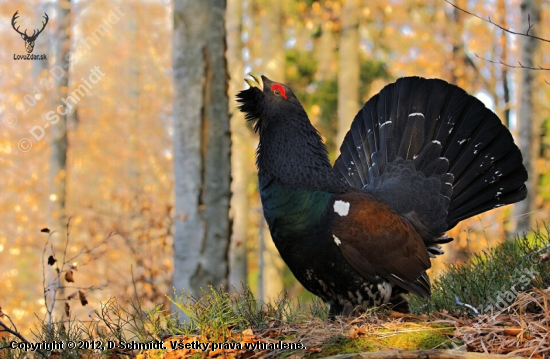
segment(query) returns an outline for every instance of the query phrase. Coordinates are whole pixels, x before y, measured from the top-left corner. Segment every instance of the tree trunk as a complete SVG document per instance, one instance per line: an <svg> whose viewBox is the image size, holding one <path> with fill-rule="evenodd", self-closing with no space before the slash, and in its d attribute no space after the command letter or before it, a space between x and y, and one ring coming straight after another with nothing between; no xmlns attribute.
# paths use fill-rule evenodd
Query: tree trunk
<svg viewBox="0 0 550 359"><path fill-rule="evenodd" d="M334 32L333 28L334 24L330 21L324 21L321 25L321 35L318 41L315 54L318 61L318 68L315 77L317 81L321 81L334 78L335 70L335 47Z"/></svg>
<svg viewBox="0 0 550 359"><path fill-rule="evenodd" d="M360 67L359 48L358 17L359 9L357 0L349 0L344 3L342 11L342 28L340 37L339 60L338 83L338 127L336 143L338 149L343 140L345 135L348 131L353 119L360 109L359 98Z"/></svg>
<svg viewBox="0 0 550 359"><path fill-rule="evenodd" d="M60 1L57 10L57 25L54 49L54 62L59 76L55 82L53 102L54 109L61 105L64 111L57 111L60 120L51 122L51 136L50 179L50 225L53 230L57 231L57 235L53 235L54 247L58 253L63 251L66 242L67 230L66 201L67 155L68 146L67 133L67 116L76 104L72 103L68 96L69 69L70 65L66 56L70 50L70 17L71 1ZM58 297L63 297L63 289L50 292ZM66 98L68 106L63 103L62 98ZM63 287L63 282L58 284Z"/></svg>
<svg viewBox="0 0 550 359"><path fill-rule="evenodd" d="M538 129L539 123L533 113L533 104L536 91L534 81L535 72L528 69L520 69L518 92L517 141L523 156L523 162L529 174L527 185L528 194L526 199L514 205L512 220L515 221L515 231L519 233L527 233L530 229L530 213L535 207L535 202L538 180L538 172L536 164L538 156L540 142L538 138ZM540 21L540 1L536 0L522 0L521 5L521 19L526 20L530 15L530 20L532 27L529 33L535 37ZM521 63L526 67L532 67L535 65L534 60L534 55L538 45L538 41L530 37L522 37L519 39L521 46ZM526 22L522 25L527 26Z"/></svg>
<svg viewBox="0 0 550 359"><path fill-rule="evenodd" d="M47 25L35 43L34 50L33 54L46 54L50 53L51 44L53 40L52 39L52 31ZM48 75L47 69L49 68L49 61L32 61L32 66L33 78L38 85L40 78L45 77ZM48 14L48 16L53 15L53 7L51 3L47 3L42 6L37 7L35 13L35 19L43 19L44 13ZM54 48L52 52L55 53Z"/></svg>
<svg viewBox="0 0 550 359"><path fill-rule="evenodd" d="M283 28L283 18L282 3L279 1L264 1L263 13L261 14L262 38L262 57L264 62L262 67L262 71L265 76L276 82L285 82L285 58ZM284 289L283 277L285 265L273 242L269 230L265 230L264 241L262 282L260 285L264 301L271 301L277 299Z"/></svg>
<svg viewBox="0 0 550 359"><path fill-rule="evenodd" d="M201 295L201 289L209 285L218 286L227 285L228 267L228 250L230 234L229 208L230 196L230 135L227 90L228 77L225 56L226 49L224 19L226 4L225 0L174 0L173 62L174 88L173 118L174 125L175 222L174 245L174 265L173 286L179 291L183 290L194 295Z"/></svg>
<svg viewBox="0 0 550 359"><path fill-rule="evenodd" d="M66 197L66 177L67 139L67 113L71 111L70 105L75 106L69 99L66 100L69 106L64 105L62 98L68 97L69 65L65 55L70 51L70 40L68 28L70 28L70 1L60 1L58 11L58 27L56 31L56 40L54 60L57 69L64 69L63 74L55 83L54 102L54 106L63 105L66 114L59 113L59 121L51 126L52 137L51 144L50 175L51 191L49 197L52 229L58 230L63 241L66 225L66 215L65 211Z"/></svg>
<svg viewBox="0 0 550 359"><path fill-rule="evenodd" d="M249 222L250 205L247 191L248 181L251 176L248 163L252 157L250 149L251 137L243 115L237 108L236 95L243 87L243 76L242 43L241 39L242 31L242 0L228 0L227 9L227 58L230 75L229 90L229 108L231 116L231 126L232 148L231 154L232 180L231 189L232 193L231 204L231 216L233 220L233 228L229 256L229 290L240 292L242 285L247 283L247 233Z"/></svg>

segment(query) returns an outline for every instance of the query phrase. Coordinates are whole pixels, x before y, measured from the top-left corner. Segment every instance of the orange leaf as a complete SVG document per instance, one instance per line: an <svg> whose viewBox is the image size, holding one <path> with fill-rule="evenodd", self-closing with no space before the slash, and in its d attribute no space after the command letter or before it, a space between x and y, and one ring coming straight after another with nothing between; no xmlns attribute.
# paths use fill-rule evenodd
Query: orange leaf
<svg viewBox="0 0 550 359"><path fill-rule="evenodd" d="M65 278L65 279L67 282L74 283L73 271L72 270L67 272L66 271Z"/></svg>

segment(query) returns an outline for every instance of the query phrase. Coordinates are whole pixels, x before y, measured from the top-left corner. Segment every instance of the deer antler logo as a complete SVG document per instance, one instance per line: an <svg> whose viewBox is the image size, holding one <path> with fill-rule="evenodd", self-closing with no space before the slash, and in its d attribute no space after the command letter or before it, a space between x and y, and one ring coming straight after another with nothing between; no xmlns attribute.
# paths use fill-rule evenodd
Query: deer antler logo
<svg viewBox="0 0 550 359"><path fill-rule="evenodd" d="M27 35L27 29L23 33L19 31L19 25L16 29L16 20L19 16L18 15L18 9L14 15L13 14L12 21L12 26L17 33L19 33L25 42L26 51L30 54L33 50L35 42L39 34L43 31L47 24L49 19L47 14L45 13L44 17L46 22L42 22L42 29L38 30L33 30L33 34L31 36Z"/></svg>

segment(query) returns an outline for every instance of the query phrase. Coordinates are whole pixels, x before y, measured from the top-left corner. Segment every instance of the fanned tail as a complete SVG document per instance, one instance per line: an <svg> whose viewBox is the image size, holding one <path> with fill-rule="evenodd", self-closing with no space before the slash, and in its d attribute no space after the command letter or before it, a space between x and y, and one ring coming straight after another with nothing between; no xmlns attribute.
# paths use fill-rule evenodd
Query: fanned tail
<svg viewBox="0 0 550 359"><path fill-rule="evenodd" d="M387 86L378 94L369 100L355 118L340 148L341 153L334 166L337 175L353 187L367 191L387 203L402 214L414 212L434 237L452 228L460 221L497 207L520 201L526 197L527 172L522 163L522 156L510 133L495 114L484 106L480 101L463 90L442 80L407 77Z"/></svg>

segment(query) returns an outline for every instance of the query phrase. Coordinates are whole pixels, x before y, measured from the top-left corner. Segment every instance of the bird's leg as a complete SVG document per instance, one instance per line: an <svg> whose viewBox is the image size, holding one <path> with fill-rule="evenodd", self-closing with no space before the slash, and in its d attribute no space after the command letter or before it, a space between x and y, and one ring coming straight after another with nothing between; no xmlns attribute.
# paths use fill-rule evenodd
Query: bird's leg
<svg viewBox="0 0 550 359"><path fill-rule="evenodd" d="M344 308L342 305L333 303L329 303L328 306L329 306L328 319L333 319L338 315L342 315Z"/></svg>
<svg viewBox="0 0 550 359"><path fill-rule="evenodd" d="M408 302L402 293L392 296L387 304L388 308L394 311L402 313L411 313L411 310Z"/></svg>

